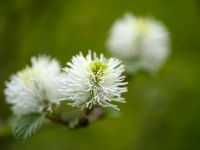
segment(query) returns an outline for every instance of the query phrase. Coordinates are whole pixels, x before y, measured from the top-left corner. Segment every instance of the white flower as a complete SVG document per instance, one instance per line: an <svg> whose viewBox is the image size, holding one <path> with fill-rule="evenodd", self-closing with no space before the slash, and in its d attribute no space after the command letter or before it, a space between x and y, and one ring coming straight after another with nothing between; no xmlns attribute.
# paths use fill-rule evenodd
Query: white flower
<svg viewBox="0 0 200 150"><path fill-rule="evenodd" d="M128 71L134 72L134 69L140 68L147 71L152 72L156 71L163 63L167 58L169 54L169 34L167 30L162 23L155 20L151 18L139 18L135 17L131 14L124 14L124 18L117 20L111 28L109 37L107 43L107 47L112 54L119 58L123 60L123 61L127 66Z"/></svg>
<svg viewBox="0 0 200 150"><path fill-rule="evenodd" d="M10 79L11 80L10 82L6 82L6 89L4 90L6 97L6 99L7 103L12 104L12 110L14 114L19 115L26 114L34 112L39 112L39 113L47 110L51 112L51 107L52 103L59 104L59 100L57 99L60 99L62 95L58 92L59 83L59 78L61 74L61 68L59 62L56 60L44 55L42 55L37 58L32 56L31 60L32 66L30 67L28 66L24 69L12 75Z"/></svg>
<svg viewBox="0 0 200 150"><path fill-rule="evenodd" d="M93 59L90 50L88 54L85 58L82 53L72 58L72 62L68 62L67 65L70 66L63 69L67 74L61 79L61 87L60 91L62 91L65 99L74 101L68 105L82 107L82 109L86 107L90 109L94 105L100 105L103 107L112 107L119 110L116 105L110 104L111 101L121 102L125 102L124 98L121 97L121 94L127 91L126 87L123 86L127 84L127 82L123 82L125 76L121 76L124 70L124 67L118 59L114 58L106 59L101 53L100 57L96 57L96 53L93 53Z"/></svg>

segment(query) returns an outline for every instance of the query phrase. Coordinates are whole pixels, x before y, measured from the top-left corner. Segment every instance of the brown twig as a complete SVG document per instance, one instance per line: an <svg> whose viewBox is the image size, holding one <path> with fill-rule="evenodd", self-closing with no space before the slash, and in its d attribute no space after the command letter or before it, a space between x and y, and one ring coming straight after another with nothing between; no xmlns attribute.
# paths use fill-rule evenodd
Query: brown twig
<svg viewBox="0 0 200 150"><path fill-rule="evenodd" d="M96 106L90 109L86 109L83 111L76 112L70 115L62 116L59 115L55 116L51 114L47 114L46 117L47 118L53 122L56 123L64 125L70 128L71 129L75 129L85 127L89 125L91 123L97 120L101 117L103 116L104 112L103 113L103 108L100 106Z"/></svg>

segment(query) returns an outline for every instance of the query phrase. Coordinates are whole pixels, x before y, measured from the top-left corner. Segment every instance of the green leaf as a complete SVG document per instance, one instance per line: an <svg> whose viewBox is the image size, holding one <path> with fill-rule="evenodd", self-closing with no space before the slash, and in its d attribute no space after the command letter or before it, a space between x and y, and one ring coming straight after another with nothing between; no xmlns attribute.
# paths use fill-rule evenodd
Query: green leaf
<svg viewBox="0 0 200 150"><path fill-rule="evenodd" d="M17 119L13 127L13 136L19 141L23 142L29 139L31 138L29 137L32 137L35 132L39 129L44 118L45 114L31 113L31 114L20 116L21 117Z"/></svg>
<svg viewBox="0 0 200 150"><path fill-rule="evenodd" d="M120 111L113 108L108 107L107 109L106 107L105 114L109 117L121 117L121 112Z"/></svg>
<svg viewBox="0 0 200 150"><path fill-rule="evenodd" d="M77 118L75 119L70 121L69 124L69 128L73 129L76 128L79 123L79 118Z"/></svg>

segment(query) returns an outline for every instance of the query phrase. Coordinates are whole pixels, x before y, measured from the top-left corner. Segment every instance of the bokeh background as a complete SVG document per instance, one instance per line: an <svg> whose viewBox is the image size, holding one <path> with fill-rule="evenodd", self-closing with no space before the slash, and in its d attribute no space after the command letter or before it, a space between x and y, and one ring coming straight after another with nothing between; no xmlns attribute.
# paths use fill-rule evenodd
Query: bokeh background
<svg viewBox="0 0 200 150"><path fill-rule="evenodd" d="M94 150L110 149L121 150L200 150L200 145L200 65L200 0L195 0L109 0L62 0L58 1L52 0L0 0L0 92L0 150L56 150ZM105 43L108 36L108 32L113 23L117 18L122 17L125 12L131 12L137 16L150 16L163 22L169 30L171 34L171 48L172 52L169 59L156 75L152 76L148 74L140 74L130 81L128 87L130 92L123 94L127 101L127 104L119 104L122 113L120 118L106 118L92 124L88 127L74 131L71 131L63 126L39 131L28 141L24 143L17 142L12 136L10 127L5 125L11 114L9 107L5 102L5 97L3 93L4 85L5 80L9 80L10 75L22 69L26 64L30 64L30 59L33 55L44 54L50 55L57 58L64 68L67 61L74 55L81 51L86 54L89 49L110 56L105 47Z"/></svg>

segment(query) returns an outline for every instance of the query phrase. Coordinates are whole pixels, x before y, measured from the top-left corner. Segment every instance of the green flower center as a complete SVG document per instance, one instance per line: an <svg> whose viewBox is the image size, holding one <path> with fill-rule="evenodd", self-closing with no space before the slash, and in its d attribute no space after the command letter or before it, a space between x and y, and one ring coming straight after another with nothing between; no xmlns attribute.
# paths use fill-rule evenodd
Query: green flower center
<svg viewBox="0 0 200 150"><path fill-rule="evenodd" d="M93 60L90 64L91 70L94 74L94 75L98 75L103 73L103 72L107 70L108 66L107 63L104 63L100 61L96 60L94 62Z"/></svg>
<svg viewBox="0 0 200 150"><path fill-rule="evenodd" d="M34 71L36 70L34 70L30 67L26 67L26 68L19 72L17 74L18 77L21 78L21 79L24 83L28 83L32 82L31 78L33 78L37 76L37 73Z"/></svg>
<svg viewBox="0 0 200 150"><path fill-rule="evenodd" d="M145 34L149 31L150 27L150 25L148 21L143 18L138 18L140 19L136 20L135 25L137 30L141 32L139 33L143 35Z"/></svg>

